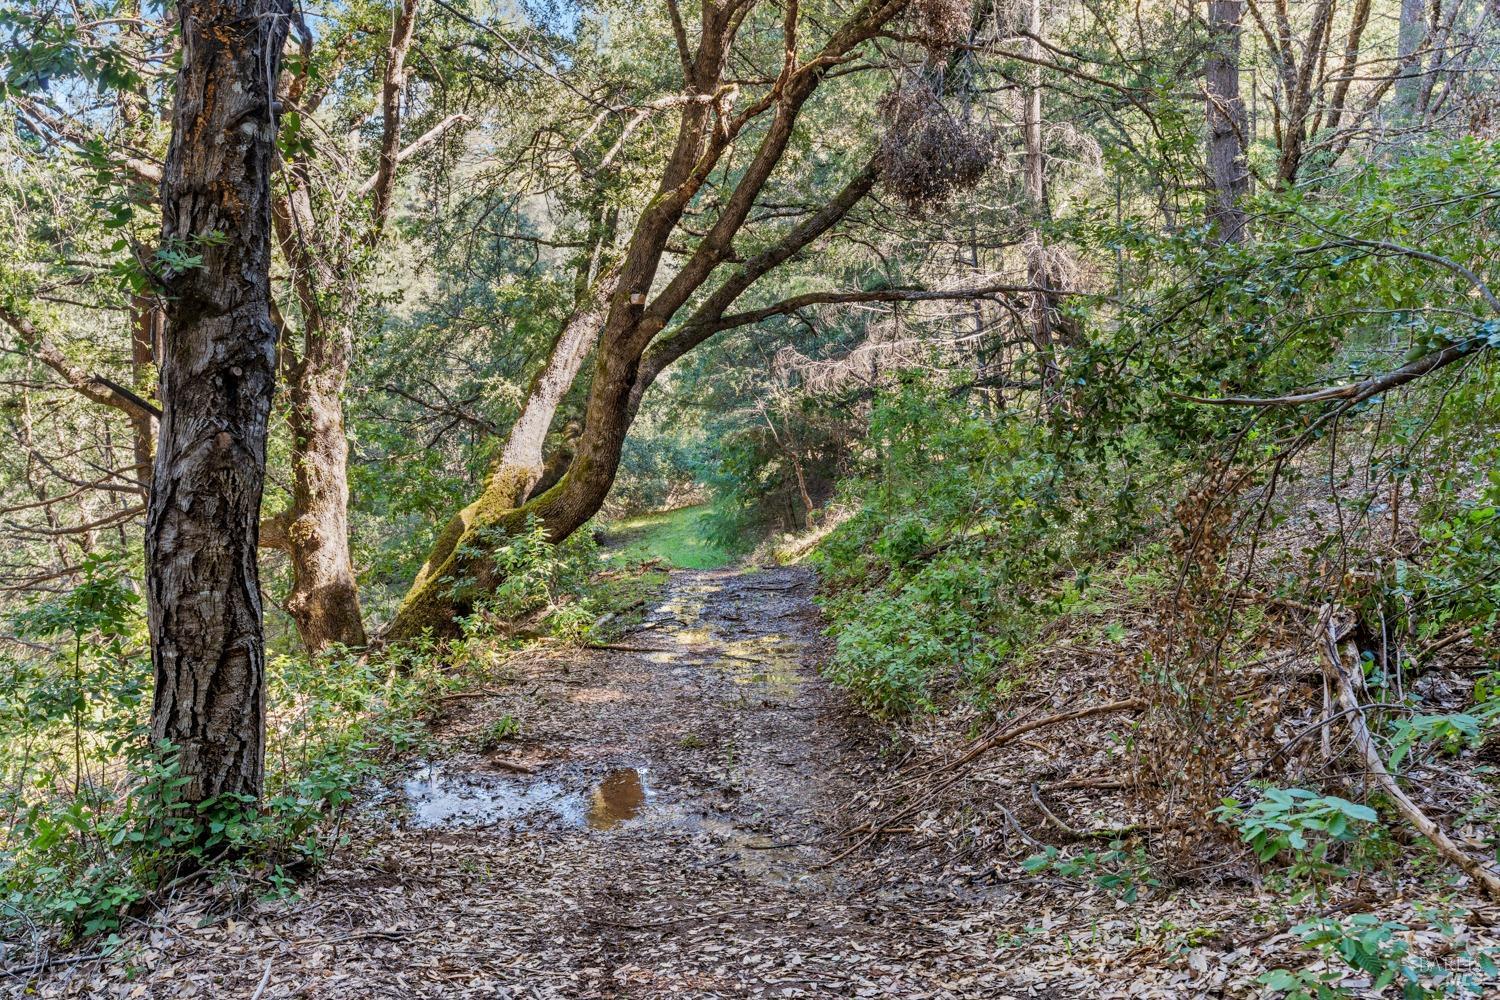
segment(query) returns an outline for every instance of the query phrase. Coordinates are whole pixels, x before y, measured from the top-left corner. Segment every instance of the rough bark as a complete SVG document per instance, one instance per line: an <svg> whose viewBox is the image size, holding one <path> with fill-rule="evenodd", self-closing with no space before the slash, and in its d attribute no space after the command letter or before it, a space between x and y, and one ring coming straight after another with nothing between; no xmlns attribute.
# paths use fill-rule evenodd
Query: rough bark
<svg viewBox="0 0 1500 1000"><path fill-rule="evenodd" d="M276 530L267 532L262 544L286 550L292 564L292 582L285 604L308 653L317 653L333 642L356 648L367 643L349 547L347 466L348 452L341 399L352 357L352 330L340 320L354 307L329 254L320 254L310 237L315 225L303 176L293 169L299 185L292 193L276 198L273 206L278 242L294 273L293 285L304 323L300 352L286 342L283 367L289 384L288 426L291 431L292 503L276 520ZM331 296L338 300L337 312L325 311L325 298Z"/></svg>
<svg viewBox="0 0 1500 1000"><path fill-rule="evenodd" d="M275 384L276 334L268 310L271 242L270 180L278 109L272 100L290 13L290 0L181 0L178 7L183 45L162 194L162 246L187 247L203 256L201 267L161 274L167 326L161 368L162 417L146 529L147 584L152 657L155 675L151 737L174 745L179 755L185 800L196 803L227 795L259 796L262 787L264 738L264 648L256 546L265 468L268 416Z"/></svg>
<svg viewBox="0 0 1500 1000"><path fill-rule="evenodd" d="M293 438L293 515L285 530L293 571L293 583L284 606L296 624L303 646L313 654L335 643L361 648L367 641L350 550L348 518L348 446L343 414L342 393L349 369L348 359L324 365L310 365L304 356L290 387L289 427ZM352 347L352 335L335 332L328 344L345 353Z"/></svg>
<svg viewBox="0 0 1500 1000"><path fill-rule="evenodd" d="M1219 241L1239 243L1246 238L1246 218L1241 202L1249 189L1249 178L1244 149L1247 121L1244 104L1240 94L1240 65L1242 0L1208 0L1208 27L1213 36L1204 69L1206 99L1207 161L1211 190L1207 208L1207 219Z"/></svg>
<svg viewBox="0 0 1500 1000"><path fill-rule="evenodd" d="M290 383L288 423L292 434L293 489L291 507L276 518L266 540L289 553L294 577L284 606L310 654L335 644L361 648L367 641L350 550L348 456L342 399L353 355L354 333L351 324L360 302L360 271L380 242L393 199L398 166L414 152L400 148L402 106L408 75L406 60L412 45L420 0L405 0L394 12L381 85L382 134L376 174L355 192L370 199L369 215L360 217L361 232L347 232L335 222L319 219L311 198L312 170L300 159L285 165L291 188L274 202L277 241L294 274L292 283L303 325L300 354L286 365ZM464 119L454 115L413 144L423 147ZM305 96L306 80L299 78L290 82L288 96L299 96L312 109L317 99Z"/></svg>

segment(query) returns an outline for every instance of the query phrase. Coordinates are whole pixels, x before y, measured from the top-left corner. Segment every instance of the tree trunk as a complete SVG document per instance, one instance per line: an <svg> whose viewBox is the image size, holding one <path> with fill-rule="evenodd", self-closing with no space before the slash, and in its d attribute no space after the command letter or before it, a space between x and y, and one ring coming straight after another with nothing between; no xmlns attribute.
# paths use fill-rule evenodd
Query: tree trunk
<svg viewBox="0 0 1500 1000"><path fill-rule="evenodd" d="M1396 112L1400 124L1413 124L1418 115L1420 98L1423 90L1422 72L1423 60L1416 55L1427 40L1427 4L1422 0L1401 0L1398 26L1397 55L1398 79L1394 87Z"/></svg>
<svg viewBox="0 0 1500 1000"><path fill-rule="evenodd" d="M287 545L293 568L293 582L286 603L305 649L314 654L335 643L362 648L367 642L349 546L348 511L348 448L341 397L349 366L348 350L336 350L342 357L311 364L303 358L290 389L289 425L293 439L293 501L286 523ZM332 333L329 338L347 348L353 344L347 333Z"/></svg>
<svg viewBox="0 0 1500 1000"><path fill-rule="evenodd" d="M181 0L179 7L183 45L162 194L162 246L202 255L201 266L162 274L167 328L159 381L163 409L146 530L147 578L152 659L155 675L151 736L177 748L187 802L200 802L226 795L259 796L262 784L264 743L264 647L256 546L265 468L268 416L275 384L276 336L269 314L271 216L269 183L277 124L273 93L290 18L290 0Z"/></svg>
<svg viewBox="0 0 1500 1000"><path fill-rule="evenodd" d="M800 109L832 65L903 11L903 3L868 2L859 6L813 57L801 61L792 40L796 12L789 13L786 61L774 92L745 118L726 118L716 102L691 99L682 106L677 138L663 166L656 194L641 212L619 265L615 295L595 299L602 320L583 428L575 457L559 484L520 506L506 506L523 493L501 475L491 476L484 495L449 522L385 636L393 641L415 637L427 628L444 629L498 582L498 571L487 552L486 533L512 534L535 514L553 542L565 539L599 510L613 483L640 386L683 353L713 334L713 323L689 326L664 342L654 370L643 369L643 354L732 252L733 241L790 143ZM747 122L763 112L771 117L718 215L693 252L648 303L663 254L686 209ZM683 58L685 93L692 98L716 93L740 21L737 7L705 4L697 52ZM848 203L843 195L788 233L789 244L757 256L704 301L715 318L749 285L803 246L843 214L874 179L873 171L867 171L863 186Z"/></svg>
<svg viewBox="0 0 1500 1000"><path fill-rule="evenodd" d="M160 346L162 327L162 311L154 296L138 292L130 297L131 390L148 399L154 392L155 373L153 369ZM148 149L151 132L151 110L143 85L139 88L124 89L120 94L120 109L125 134L130 141ZM131 415L134 476L140 483L150 485L152 459L155 449L155 421L148 412ZM139 0L126 0L121 9L121 16L127 20L122 32L122 46L132 58L145 59L149 48Z"/></svg>
<svg viewBox="0 0 1500 1000"><path fill-rule="evenodd" d="M278 242L293 271L293 286L302 315L303 331L300 357L289 338L283 337L283 367L289 386L288 426L291 432L292 502L288 508L266 523L261 544L287 552L294 576L284 607L293 620L306 651L314 655L335 642L353 648L367 644L349 546L347 465L349 454L341 400L353 354L353 331L340 321L359 308L351 282L335 269L333 260L308 242L306 235L316 230L305 174L297 170L297 189L273 200L273 219Z"/></svg>
<svg viewBox="0 0 1500 1000"><path fill-rule="evenodd" d="M382 239L403 152L400 143L402 104L408 77L407 63L421 0L404 0L394 11L381 85L382 130L377 172L369 182L370 208L363 232L346 232L340 218L319 219L311 193L316 175L304 156L293 157L284 167L293 184L273 204L277 240L293 274L292 280L303 327L301 356L285 365L290 375L289 427L292 433L293 496L291 506L269 523L266 545L287 551L294 575L285 605L309 654L316 654L332 644L362 648L367 642L349 544L348 448L342 398L354 352L353 318L361 306L363 273ZM305 75L289 85L294 94L307 82Z"/></svg>
<svg viewBox="0 0 1500 1000"><path fill-rule="evenodd" d="M131 298L131 358L132 388L138 393L149 396L151 392L151 368L155 359L161 332L161 310L151 296L137 295ZM131 415L133 456L136 478L145 485L150 483L152 458L155 448L155 421L149 413L142 412Z"/></svg>
<svg viewBox="0 0 1500 1000"><path fill-rule="evenodd" d="M1040 65L1034 63L1028 70L1027 83L1022 93L1024 142L1023 187L1032 221L1032 227L1026 246L1028 284L1032 286L1029 299L1030 338L1042 362L1042 394L1050 407L1056 403L1057 385L1060 378L1055 349L1053 331L1054 307L1046 248L1041 228L1048 215L1042 109L1042 73ZM1030 0L1028 15L1029 55L1039 62L1046 56L1039 42L1043 29L1041 0Z"/></svg>
<svg viewBox="0 0 1500 1000"><path fill-rule="evenodd" d="M508 495L511 507L518 505L541 478L545 464L544 443L558 407L572 385L594 345L617 285L618 273L610 270L586 294L583 305L566 322L550 353L547 363L531 384L522 412L514 424L490 479L490 487L496 500Z"/></svg>
<svg viewBox="0 0 1500 1000"><path fill-rule="evenodd" d="M1213 36L1204 69L1206 98L1207 148L1208 171L1212 188L1207 207L1207 220L1214 228L1214 236L1218 241L1240 243L1246 239L1246 220L1241 200L1247 193L1249 176L1245 156L1246 114L1239 87L1240 61L1240 22L1243 9L1242 0L1208 0L1208 24Z"/></svg>
<svg viewBox="0 0 1500 1000"><path fill-rule="evenodd" d="M1302 43L1300 63L1291 48L1291 35L1285 34L1283 41L1281 77L1285 85L1286 116L1282 128L1278 130L1280 153L1277 170L1277 186L1288 189L1296 182L1306 149L1314 103L1322 97L1324 80L1315 73L1327 50L1336 0L1317 0L1307 35Z"/></svg>
<svg viewBox="0 0 1500 1000"><path fill-rule="evenodd" d="M487 477L479 497L453 517L440 533L406 597L396 621L410 618L407 608L426 604L431 596L446 586L441 582L453 575L457 547L472 540L477 532L503 522L523 524L526 516L511 518L543 475L545 438L558 407L593 348L617 286L618 270L610 270L595 284L586 301L568 319L553 346L545 366L531 384L527 398L496 463ZM404 638L417 633L398 634L393 622L391 638Z"/></svg>
<svg viewBox="0 0 1500 1000"><path fill-rule="evenodd" d="M612 487L630 420L630 399L639 368L640 350L627 336L605 338L599 345L583 432L573 461L559 485L521 506L502 507L488 503L489 491L450 522L420 578L413 585L385 636L395 642L419 636L425 629L442 630L450 627L454 617L469 613L476 598L490 592L501 581L483 545L472 545L483 531L516 534L534 514L554 542L563 540L597 513ZM441 562L434 562L439 551L447 553ZM465 581L455 592L454 580Z"/></svg>

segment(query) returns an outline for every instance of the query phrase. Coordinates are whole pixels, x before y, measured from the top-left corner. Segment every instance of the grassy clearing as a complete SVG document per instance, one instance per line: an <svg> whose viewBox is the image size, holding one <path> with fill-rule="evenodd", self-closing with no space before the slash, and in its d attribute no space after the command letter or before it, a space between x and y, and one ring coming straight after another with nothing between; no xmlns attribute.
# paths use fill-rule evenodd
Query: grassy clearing
<svg viewBox="0 0 1500 1000"><path fill-rule="evenodd" d="M709 506L699 505L665 512L650 514L615 522L605 527L602 556L608 564L619 566L659 559L675 569L715 569L729 564L733 558L732 554L710 539L707 521Z"/></svg>

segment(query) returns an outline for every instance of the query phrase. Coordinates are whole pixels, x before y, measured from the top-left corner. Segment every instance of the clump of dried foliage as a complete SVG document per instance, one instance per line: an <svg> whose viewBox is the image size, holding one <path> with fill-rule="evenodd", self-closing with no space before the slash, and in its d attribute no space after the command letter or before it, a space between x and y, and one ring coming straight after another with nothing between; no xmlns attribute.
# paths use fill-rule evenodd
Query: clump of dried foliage
<svg viewBox="0 0 1500 1000"><path fill-rule="evenodd" d="M960 117L948 109L937 92L925 80L908 76L882 100L882 111L890 124L877 151L876 160L884 188L914 213L945 204L958 191L970 189L979 182L995 156L995 142L992 133L966 114Z"/></svg>
<svg viewBox="0 0 1500 1000"><path fill-rule="evenodd" d="M969 37L973 19L973 8L969 0L920 0L909 7L906 16L916 35L930 53L936 55L950 52Z"/></svg>
<svg viewBox="0 0 1500 1000"><path fill-rule="evenodd" d="M1180 529L1171 543L1181 571L1168 615L1162 616L1150 633L1134 680L1147 707L1138 723L1135 785L1157 817L1162 854L1188 860L1198 856L1215 833L1210 820L1247 735L1224 665L1226 620L1233 599L1226 588L1225 557L1233 541L1235 495L1245 481L1223 466L1211 468L1174 510Z"/></svg>

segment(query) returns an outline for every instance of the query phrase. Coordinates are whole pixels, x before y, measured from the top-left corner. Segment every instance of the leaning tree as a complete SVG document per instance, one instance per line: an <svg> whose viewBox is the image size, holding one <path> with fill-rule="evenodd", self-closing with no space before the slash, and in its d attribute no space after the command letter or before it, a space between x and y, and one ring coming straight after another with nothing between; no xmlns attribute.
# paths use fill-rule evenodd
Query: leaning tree
<svg viewBox="0 0 1500 1000"><path fill-rule="evenodd" d="M957 298L1017 291L1011 286L939 291L903 288L812 292L732 313L745 294L832 230L876 187L881 166L877 157L850 170L830 196L756 244L759 252L743 254L741 242L751 219L780 217L767 196L777 175L808 166L791 155L810 101L834 80L886 68L870 60L873 40L891 32L897 19L909 12L910 0L868 0L849 11L791 3L778 10L757 0L703 3L694 40L675 0L667 0L681 81L679 92L647 102L603 109L602 117L618 116L628 124L668 110L676 116L675 136L657 164L652 195L639 210L613 266L604 269L561 328L552 353L532 387L480 495L445 525L387 633L387 639L409 638L428 628L444 628L498 582L492 543L535 517L554 541L565 538L600 510L614 480L626 434L646 390L669 365L717 333L822 303ZM568 470L554 486L527 499L544 470L544 442L559 403L591 355L593 360L581 429ZM942 24L941 38L927 33L925 60L937 58L967 32L970 9L960 4L962 31L952 29L953 16L906 18L905 33ZM946 150L952 164L971 162L960 150ZM928 115L950 115L940 102L931 103Z"/></svg>

